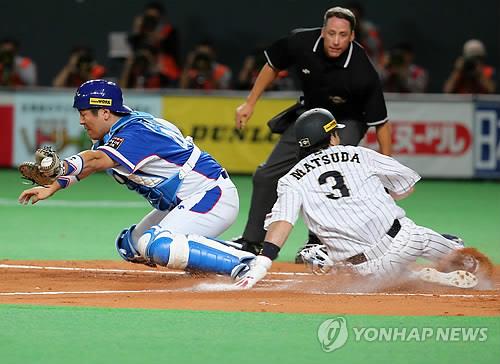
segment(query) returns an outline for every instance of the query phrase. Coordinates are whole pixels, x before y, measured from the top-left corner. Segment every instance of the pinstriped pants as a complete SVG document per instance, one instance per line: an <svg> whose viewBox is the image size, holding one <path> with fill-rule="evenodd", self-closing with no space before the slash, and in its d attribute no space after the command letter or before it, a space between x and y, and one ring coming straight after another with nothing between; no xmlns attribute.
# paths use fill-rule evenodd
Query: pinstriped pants
<svg viewBox="0 0 500 364"><path fill-rule="evenodd" d="M457 249L463 248L463 245L447 239L440 234L428 228L417 225L410 219L405 217L400 219L401 225L401 229L397 235L393 238L385 234L380 243L368 252L365 252L368 261L364 263L354 266L354 270L363 275L372 274L376 276L386 277L392 275L405 271L409 265L421 257L435 262Z"/></svg>

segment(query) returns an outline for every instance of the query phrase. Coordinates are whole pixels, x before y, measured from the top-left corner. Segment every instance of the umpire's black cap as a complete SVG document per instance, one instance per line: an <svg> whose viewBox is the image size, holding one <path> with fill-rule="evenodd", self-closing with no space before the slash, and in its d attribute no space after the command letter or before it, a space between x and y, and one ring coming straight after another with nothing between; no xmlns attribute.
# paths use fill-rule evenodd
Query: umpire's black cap
<svg viewBox="0 0 500 364"><path fill-rule="evenodd" d="M295 130L296 138L299 149L307 150L316 146L325 144L330 141L330 136L335 129L340 129L345 127L345 125L338 123L333 116L328 110L320 108L315 108L305 112L299 116L295 123Z"/></svg>

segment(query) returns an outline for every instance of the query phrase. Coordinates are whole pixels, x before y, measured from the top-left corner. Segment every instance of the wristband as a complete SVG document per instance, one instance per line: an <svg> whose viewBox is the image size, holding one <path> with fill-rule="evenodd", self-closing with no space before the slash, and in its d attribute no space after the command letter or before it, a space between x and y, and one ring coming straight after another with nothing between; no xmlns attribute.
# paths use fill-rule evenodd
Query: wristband
<svg viewBox="0 0 500 364"><path fill-rule="evenodd" d="M272 260L275 260L278 256L280 249L280 247L275 244L270 242L264 241L260 254L261 255L265 256Z"/></svg>
<svg viewBox="0 0 500 364"><path fill-rule="evenodd" d="M76 176L61 176L56 179L56 180L61 187L62 188L64 189L74 184L75 183L80 181L80 179Z"/></svg>
<svg viewBox="0 0 500 364"><path fill-rule="evenodd" d="M80 174L82 172L84 164L82 157L77 154L72 156L65 159L63 160L67 163L67 167L64 171L63 175L68 176L76 176Z"/></svg>

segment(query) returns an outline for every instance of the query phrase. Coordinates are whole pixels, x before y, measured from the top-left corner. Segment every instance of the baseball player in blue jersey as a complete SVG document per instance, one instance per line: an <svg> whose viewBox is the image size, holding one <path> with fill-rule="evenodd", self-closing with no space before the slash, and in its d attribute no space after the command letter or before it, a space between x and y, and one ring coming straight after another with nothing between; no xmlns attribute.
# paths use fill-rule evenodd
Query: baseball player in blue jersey
<svg viewBox="0 0 500 364"><path fill-rule="evenodd" d="M251 269L241 276L236 285L242 288L249 288L264 277L286 240L300 212L307 226L320 240L322 244L302 251L304 261L324 272L339 267L346 268L361 275L385 280L407 273L412 277L426 281L463 288L473 288L478 282L478 278L490 277L492 266L488 258L473 248L464 248L463 242L452 236L444 236L428 228L416 225L394 201L409 196L420 176L414 171L392 158L363 147L341 145L337 130L345 126L336 121L328 110L316 108L305 112L295 122L295 133L300 161L284 176L279 180L277 192L278 198L265 222L266 235L261 254L250 263ZM410 270L410 265L420 257L438 263L438 269L428 268L417 271Z"/></svg>
<svg viewBox="0 0 500 364"><path fill-rule="evenodd" d="M50 197L60 189L67 188L95 172L106 171L119 183L143 196L152 205L153 210L135 225L123 230L116 239L116 246L121 258L131 262L165 266L170 268L198 270L235 275L247 269L247 264L255 255L231 247L229 243L214 239L235 222L240 208L237 190L223 167L209 154L200 150L189 137L185 138L174 124L146 113L134 111L124 104L121 90L115 83L103 80L92 80L82 84L76 92L73 107L80 112L80 123L94 142L92 149L84 151L63 160L50 148L41 148L36 153L36 162L26 162L20 166L21 173L41 185L24 191L19 198L20 204L35 203Z"/></svg>

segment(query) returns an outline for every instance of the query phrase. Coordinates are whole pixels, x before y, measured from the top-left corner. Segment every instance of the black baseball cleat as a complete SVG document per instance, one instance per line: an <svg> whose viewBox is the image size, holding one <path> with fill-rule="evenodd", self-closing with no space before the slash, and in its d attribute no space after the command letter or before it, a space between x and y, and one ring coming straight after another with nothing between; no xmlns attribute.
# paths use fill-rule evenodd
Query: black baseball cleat
<svg viewBox="0 0 500 364"><path fill-rule="evenodd" d="M231 242L236 243L241 245L241 250L249 252L255 254L253 255L258 255L260 252L262 248L262 243L255 242L251 242L241 236L239 236L239 237L231 239Z"/></svg>
<svg viewBox="0 0 500 364"><path fill-rule="evenodd" d="M465 245L464 240L461 238L457 236L451 234L441 233L441 235L447 239L455 242L463 246Z"/></svg>
<svg viewBox="0 0 500 364"><path fill-rule="evenodd" d="M295 258L295 262L296 264L300 264L304 263L303 258L301 252L312 247L323 244L319 241L319 239L314 235L310 234L308 240L305 242L304 246L301 247L296 254Z"/></svg>

